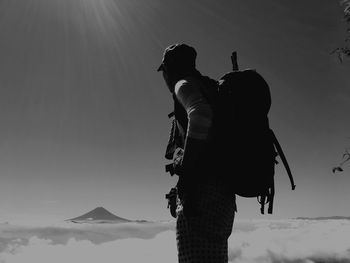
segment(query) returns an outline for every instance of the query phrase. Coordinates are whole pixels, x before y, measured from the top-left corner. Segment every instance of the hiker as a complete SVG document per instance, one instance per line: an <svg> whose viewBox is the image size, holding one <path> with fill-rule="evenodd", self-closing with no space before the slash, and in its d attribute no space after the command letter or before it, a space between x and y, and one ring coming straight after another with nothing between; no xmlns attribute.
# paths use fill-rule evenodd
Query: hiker
<svg viewBox="0 0 350 263"><path fill-rule="evenodd" d="M174 102L174 116L172 132L172 137L176 137L176 147L168 145L166 157L170 159L175 157L173 172L180 177L177 184L176 235L179 263L209 262L214 263L228 263L228 254L227 241L232 231L233 224L236 208L234 196L230 193L222 179L224 171L220 169L220 156L215 150L215 143L212 132L213 120L213 111L209 101L210 96L208 96L210 89L216 85L216 81L202 75L196 68L195 62L197 53L194 48L184 44L174 44L165 49L162 62L158 70L162 72L167 87L172 94Z"/></svg>

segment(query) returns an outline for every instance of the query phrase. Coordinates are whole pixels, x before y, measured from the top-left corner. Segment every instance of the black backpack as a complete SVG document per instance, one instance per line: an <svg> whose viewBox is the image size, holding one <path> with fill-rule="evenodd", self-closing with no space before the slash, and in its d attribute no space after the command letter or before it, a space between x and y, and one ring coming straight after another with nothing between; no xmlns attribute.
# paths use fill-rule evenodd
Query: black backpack
<svg viewBox="0 0 350 263"><path fill-rule="evenodd" d="M269 204L268 211L270 215L273 211L273 203L275 191L274 184L275 165L277 164L276 157L279 155L287 171L293 190L295 189L294 181L287 161L280 145L273 131L269 128L268 114L271 104L271 99L269 87L263 77L254 70L249 69L240 71L237 66L235 52L232 57L233 67L233 71L226 74L214 85L212 80L203 76L203 82L209 83L203 87L202 92L213 108L214 114L213 134L214 150L220 157L220 171L226 171L223 179L228 186L232 194L236 194L243 197L256 197L261 205L260 211L264 215L265 205ZM171 158L176 144L169 143L166 156ZM176 128L176 119L173 119L173 126L172 139L176 142L177 135ZM167 171L171 172L171 165L167 165Z"/></svg>
<svg viewBox="0 0 350 263"><path fill-rule="evenodd" d="M286 169L290 179L293 191L295 188L293 178L288 164L284 155L281 147L274 133L270 128L267 115L270 108L271 102L269 88L263 78L256 72L252 70L246 70L242 71L234 71L225 75L219 82L218 91L219 97L216 111L217 121L215 130L217 146L221 149L222 162L228 171L232 171L231 175L224 178L232 187L233 193L243 197L257 197L261 206L261 213L264 214L264 207L267 202L269 204L268 213L272 214L274 194L275 193L274 184L274 168L277 163L276 158L279 155Z"/></svg>

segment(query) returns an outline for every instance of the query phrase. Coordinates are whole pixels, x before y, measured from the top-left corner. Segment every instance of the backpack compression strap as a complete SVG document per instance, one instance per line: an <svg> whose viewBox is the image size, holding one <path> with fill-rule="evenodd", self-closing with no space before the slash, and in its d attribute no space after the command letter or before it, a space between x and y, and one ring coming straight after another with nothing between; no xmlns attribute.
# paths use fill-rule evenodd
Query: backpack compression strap
<svg viewBox="0 0 350 263"><path fill-rule="evenodd" d="M274 181L272 179L271 186L269 189L267 194L263 195L262 195L260 201L258 198L258 201L261 205L261 214L264 214L264 208L265 204L269 204L268 209L268 213L272 215L273 209L273 203L274 199L275 191ZM284 165L290 180L292 188L293 191L295 188L294 180L289 166L287 160L279 143L273 131L273 130L270 129L271 134L273 141L273 143Z"/></svg>
<svg viewBox="0 0 350 263"><path fill-rule="evenodd" d="M274 146L275 146L278 153L284 165L291 183L292 190L295 190L295 186L293 177L289 166L286 158L283 152L282 148L277 139L273 131L273 130L270 129L270 130L272 137Z"/></svg>

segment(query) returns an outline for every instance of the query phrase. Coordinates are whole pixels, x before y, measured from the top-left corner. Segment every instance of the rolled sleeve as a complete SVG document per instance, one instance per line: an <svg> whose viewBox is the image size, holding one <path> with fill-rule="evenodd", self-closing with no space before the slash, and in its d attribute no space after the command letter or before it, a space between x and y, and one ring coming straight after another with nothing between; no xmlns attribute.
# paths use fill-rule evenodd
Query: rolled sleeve
<svg viewBox="0 0 350 263"><path fill-rule="evenodd" d="M201 140L205 140L209 139L210 135L210 129L212 125L213 114L212 109L200 90L200 84L198 81L182 80L176 84L175 89L175 93L177 98L182 105L185 109L187 113L188 121L187 136L192 138Z"/></svg>

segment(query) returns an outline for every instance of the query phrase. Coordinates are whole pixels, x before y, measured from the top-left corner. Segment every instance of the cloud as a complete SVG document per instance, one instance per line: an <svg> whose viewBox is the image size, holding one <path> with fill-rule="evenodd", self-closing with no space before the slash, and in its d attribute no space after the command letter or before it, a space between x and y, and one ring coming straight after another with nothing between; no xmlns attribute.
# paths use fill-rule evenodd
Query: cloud
<svg viewBox="0 0 350 263"><path fill-rule="evenodd" d="M114 225L93 225L67 224L60 226L33 227L27 226L18 226L7 224L0 225L0 263L48 262L52 263L59 262L85 262L83 263L102 262L176 262L176 248L174 228L174 222L161 222L157 223L130 223Z"/></svg>
<svg viewBox="0 0 350 263"><path fill-rule="evenodd" d="M158 222L156 223L135 223L113 224L81 224L67 223L60 226L46 226L40 227L22 226L6 224L0 225L0 252L5 248L7 243L9 243L21 240L20 244L26 244L32 237L36 237L40 239L48 239L53 245L60 244L65 245L70 239L81 240L87 240L94 244L100 244L116 240L128 238L151 239L159 233L167 230L174 229L174 222Z"/></svg>
<svg viewBox="0 0 350 263"><path fill-rule="evenodd" d="M19 246L11 251L3 252L1 256L0 263L6 263L48 262L52 263L73 262L95 263L98 262L133 262L137 263L142 262L165 262L176 263L175 237L173 231L165 231L152 240L136 239L135 238L123 240L119 240L96 245L89 241L78 241L73 238L69 240L66 245L53 245L50 240L40 239L35 237L31 238L26 246Z"/></svg>
<svg viewBox="0 0 350 263"><path fill-rule="evenodd" d="M230 238L229 243L229 256L230 262L239 263L258 263L262 262L275 263L279 262L296 263L300 263L327 262L331 263L340 262L350 262L350 221L340 220L308 221L300 220L252 222L251 223L256 229L247 231L238 225L236 230Z"/></svg>
<svg viewBox="0 0 350 263"><path fill-rule="evenodd" d="M151 262L168 262L173 263L177 262L177 256L174 226L174 222L163 223L104 225L76 225L49 227L22 227L7 225L0 226L0 263L49 262L82 262L87 263L98 262L126 262L130 263ZM350 221L342 220L309 221L305 220L282 220L260 221L237 221L229 241L229 263L320 263L350 263Z"/></svg>

